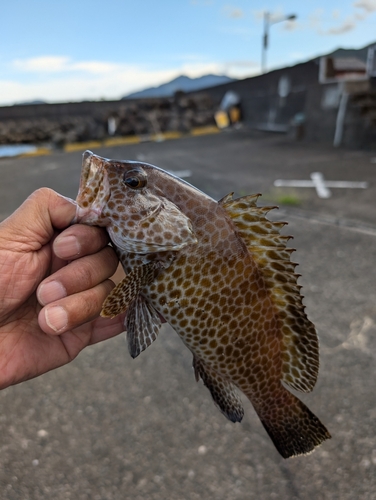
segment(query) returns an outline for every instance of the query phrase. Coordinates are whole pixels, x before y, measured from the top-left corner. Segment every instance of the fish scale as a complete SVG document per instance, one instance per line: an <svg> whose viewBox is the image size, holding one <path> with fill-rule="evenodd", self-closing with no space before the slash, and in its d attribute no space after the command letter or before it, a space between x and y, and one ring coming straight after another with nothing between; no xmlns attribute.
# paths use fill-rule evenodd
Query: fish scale
<svg viewBox="0 0 376 500"><path fill-rule="evenodd" d="M282 382L295 389L306 392L311 391L317 379L319 364L318 341L314 326L306 316L295 271L296 264L290 261L291 250L286 245L290 237L280 235L280 229L286 224L267 220L266 214L274 207L257 207L258 194L235 199L231 194L217 202L192 186L157 167L139 162L108 160L85 152L78 198L77 222L106 226L127 276L111 293L103 305L102 316L114 316L127 310L125 322L129 351L134 358L157 338L162 316L174 329L192 353L196 379L201 378L210 392L217 407L231 421L240 422L244 413L238 389L248 397L277 449L285 458L310 452L330 436L326 428L304 404L286 389Z"/></svg>

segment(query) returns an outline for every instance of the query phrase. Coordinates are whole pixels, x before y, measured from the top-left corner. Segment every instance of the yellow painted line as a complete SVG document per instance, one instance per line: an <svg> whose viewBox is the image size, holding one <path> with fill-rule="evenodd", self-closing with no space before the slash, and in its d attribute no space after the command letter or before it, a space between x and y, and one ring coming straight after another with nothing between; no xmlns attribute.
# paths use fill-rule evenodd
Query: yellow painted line
<svg viewBox="0 0 376 500"><path fill-rule="evenodd" d="M51 150L48 148L38 148L34 151L32 151L21 154L20 157L27 157L40 156L47 155L51 154Z"/></svg>
<svg viewBox="0 0 376 500"><path fill-rule="evenodd" d="M141 142L141 140L139 136L127 136L125 137L116 137L107 139L103 141L103 146L114 146L132 144L137 144Z"/></svg>
<svg viewBox="0 0 376 500"><path fill-rule="evenodd" d="M63 149L66 152L72 152L81 151L103 147L121 146L124 145L138 144L146 140L158 142L158 141L179 139L184 137L205 135L219 133L220 131L218 127L214 126L208 126L206 127L200 127L192 129L190 133L184 133L176 131L170 131L149 136L128 136L108 138L102 141L90 141L79 143L74 143L66 144ZM54 151L48 148L41 147L32 152L22 154L18 157L29 157L47 155L51 154Z"/></svg>
<svg viewBox="0 0 376 500"><path fill-rule="evenodd" d="M196 136L219 133L221 131L215 126L209 126L205 127L193 128L190 135L195 136Z"/></svg>
<svg viewBox="0 0 376 500"><path fill-rule="evenodd" d="M100 141L87 141L89 142L65 144L67 145L64 146L64 151L67 152L81 151L82 150L98 148L102 146L102 142Z"/></svg>
<svg viewBox="0 0 376 500"><path fill-rule="evenodd" d="M181 132L175 131L168 131L170 132L165 132L161 134L158 135L161 136L162 136L164 140L177 139L183 137L183 135Z"/></svg>
<svg viewBox="0 0 376 500"><path fill-rule="evenodd" d="M179 132L166 132L162 133L155 134L148 136L144 136L144 138L143 142L161 142L166 140L170 140L177 139L183 137L184 134L183 134Z"/></svg>

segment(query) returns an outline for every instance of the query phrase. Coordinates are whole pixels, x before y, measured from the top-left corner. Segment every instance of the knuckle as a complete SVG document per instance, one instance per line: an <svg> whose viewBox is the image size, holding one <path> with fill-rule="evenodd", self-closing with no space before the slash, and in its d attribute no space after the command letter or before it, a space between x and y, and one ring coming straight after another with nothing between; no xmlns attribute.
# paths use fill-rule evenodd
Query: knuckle
<svg viewBox="0 0 376 500"><path fill-rule="evenodd" d="M28 200L34 201L38 204L42 204L43 200L50 199L57 193L51 189L46 187L42 187L37 189L28 197Z"/></svg>
<svg viewBox="0 0 376 500"><path fill-rule="evenodd" d="M83 287L88 288L92 286L96 279L96 275L98 274L98 266L93 263L88 259L88 260L81 262L80 263L79 276L79 280Z"/></svg>
<svg viewBox="0 0 376 500"><path fill-rule="evenodd" d="M78 225L72 226L72 230L81 241L83 248L90 250L98 250L102 248L108 244L109 238L106 231L102 228L89 226L86 226L82 224L76 224Z"/></svg>

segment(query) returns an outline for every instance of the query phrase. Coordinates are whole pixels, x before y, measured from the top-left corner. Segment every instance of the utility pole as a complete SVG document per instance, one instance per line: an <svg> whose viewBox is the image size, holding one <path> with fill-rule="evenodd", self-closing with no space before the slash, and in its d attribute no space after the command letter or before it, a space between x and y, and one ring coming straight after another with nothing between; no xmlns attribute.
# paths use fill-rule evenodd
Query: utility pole
<svg viewBox="0 0 376 500"><path fill-rule="evenodd" d="M295 20L298 16L294 14L290 15L271 21L270 12L264 12L264 29L262 43L262 52L261 69L262 73L266 73L266 61L267 51L269 43L269 30L271 26L280 22L291 20Z"/></svg>

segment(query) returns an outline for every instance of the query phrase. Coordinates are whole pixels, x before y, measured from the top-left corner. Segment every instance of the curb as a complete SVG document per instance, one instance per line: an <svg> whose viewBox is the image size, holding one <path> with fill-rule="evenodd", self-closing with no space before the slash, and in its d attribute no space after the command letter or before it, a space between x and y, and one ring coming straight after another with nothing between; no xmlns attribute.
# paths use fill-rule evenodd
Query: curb
<svg viewBox="0 0 376 500"><path fill-rule="evenodd" d="M150 135L118 137L109 138L102 141L92 141L77 143L66 144L63 148L63 152L71 152L84 151L88 149L94 149L102 147L112 147L129 145L142 143L145 142L162 142L166 140L170 140L179 139L185 137L195 137L199 136L219 133L221 131L215 126L193 128L189 133L174 132L174 131ZM53 152L51 149L45 147L41 147L32 152L19 155L19 157L31 157L47 155Z"/></svg>

